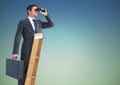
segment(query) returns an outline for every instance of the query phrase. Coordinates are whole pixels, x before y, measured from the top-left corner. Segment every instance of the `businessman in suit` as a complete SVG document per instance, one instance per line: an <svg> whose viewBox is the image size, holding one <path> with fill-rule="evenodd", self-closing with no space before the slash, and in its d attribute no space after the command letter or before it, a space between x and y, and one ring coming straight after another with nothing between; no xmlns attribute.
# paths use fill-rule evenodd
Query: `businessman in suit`
<svg viewBox="0 0 120 85"><path fill-rule="evenodd" d="M21 51L21 57L20 59L24 61L24 79L18 80L18 85L24 85L25 81L26 73L27 73L28 65L30 57L32 46L35 32L36 33L40 33L41 31L41 29L53 27L54 24L53 23L49 16L47 11L42 12L40 9L40 11L36 10L38 8L37 5L31 4L33 5L29 5L27 8L27 12L28 16L27 19L21 20L18 25L16 33L14 40L14 43L12 56L13 58L17 58L18 56L19 46L21 38L21 36L23 37L23 41ZM47 21L45 22L44 22L40 20L35 20L35 18L38 14L39 13L45 16L45 17Z"/></svg>

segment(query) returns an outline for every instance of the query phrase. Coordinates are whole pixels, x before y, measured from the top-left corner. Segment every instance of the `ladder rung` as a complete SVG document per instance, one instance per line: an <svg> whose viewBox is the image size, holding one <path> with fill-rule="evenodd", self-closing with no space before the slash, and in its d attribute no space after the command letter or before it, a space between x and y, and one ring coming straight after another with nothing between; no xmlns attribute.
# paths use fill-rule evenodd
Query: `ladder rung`
<svg viewBox="0 0 120 85"><path fill-rule="evenodd" d="M37 55L35 58L39 58Z"/></svg>
<svg viewBox="0 0 120 85"><path fill-rule="evenodd" d="M30 58L35 59L39 59L39 57L37 56L33 56Z"/></svg>
<svg viewBox="0 0 120 85"><path fill-rule="evenodd" d="M36 76L32 76L32 78L36 78Z"/></svg>

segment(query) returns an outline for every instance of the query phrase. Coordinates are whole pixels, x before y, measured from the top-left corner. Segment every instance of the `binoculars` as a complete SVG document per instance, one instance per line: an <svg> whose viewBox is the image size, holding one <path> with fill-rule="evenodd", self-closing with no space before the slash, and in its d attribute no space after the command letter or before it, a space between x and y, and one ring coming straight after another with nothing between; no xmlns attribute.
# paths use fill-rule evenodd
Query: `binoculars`
<svg viewBox="0 0 120 85"><path fill-rule="evenodd" d="M38 11L44 12L48 11L44 8L40 7L41 8L36 8L35 11L37 11L40 12Z"/></svg>

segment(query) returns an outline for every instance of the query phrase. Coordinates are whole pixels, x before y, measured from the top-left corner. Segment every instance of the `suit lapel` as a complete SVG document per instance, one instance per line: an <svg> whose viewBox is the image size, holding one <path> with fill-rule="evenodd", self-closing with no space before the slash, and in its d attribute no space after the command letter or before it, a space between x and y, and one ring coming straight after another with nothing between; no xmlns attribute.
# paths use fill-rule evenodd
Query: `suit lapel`
<svg viewBox="0 0 120 85"><path fill-rule="evenodd" d="M35 33L35 31L34 31L32 26L28 18L26 20L26 24L27 24L30 30L33 30L31 31ZM38 19L37 21L36 19L37 25L37 31L38 33L41 32L41 29L38 28L40 28L39 23Z"/></svg>
<svg viewBox="0 0 120 85"><path fill-rule="evenodd" d="M29 27L29 29L33 31L34 32L33 28L28 18L27 17L26 22Z"/></svg>

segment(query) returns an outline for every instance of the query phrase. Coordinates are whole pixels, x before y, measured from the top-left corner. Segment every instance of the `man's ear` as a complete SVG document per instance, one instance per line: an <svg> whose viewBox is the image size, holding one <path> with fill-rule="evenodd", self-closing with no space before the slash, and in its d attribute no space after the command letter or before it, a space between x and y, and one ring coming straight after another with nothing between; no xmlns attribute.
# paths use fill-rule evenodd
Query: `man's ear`
<svg viewBox="0 0 120 85"><path fill-rule="evenodd" d="M28 10L28 14L32 13L30 12L32 11Z"/></svg>

